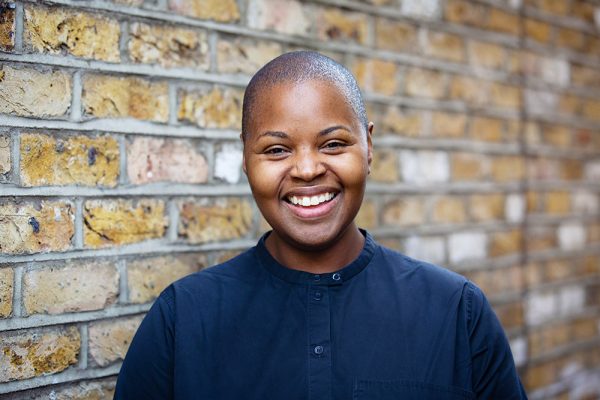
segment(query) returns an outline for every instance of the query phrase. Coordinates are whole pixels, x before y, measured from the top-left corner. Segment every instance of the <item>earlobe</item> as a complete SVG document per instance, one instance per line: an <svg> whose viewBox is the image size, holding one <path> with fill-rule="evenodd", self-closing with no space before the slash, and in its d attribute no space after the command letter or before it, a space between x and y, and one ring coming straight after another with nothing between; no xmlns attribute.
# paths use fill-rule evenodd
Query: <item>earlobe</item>
<svg viewBox="0 0 600 400"><path fill-rule="evenodd" d="M369 174L370 172L370 167L372 160L372 137L374 126L373 122L369 122L368 124L367 131L367 138L368 152L368 156Z"/></svg>

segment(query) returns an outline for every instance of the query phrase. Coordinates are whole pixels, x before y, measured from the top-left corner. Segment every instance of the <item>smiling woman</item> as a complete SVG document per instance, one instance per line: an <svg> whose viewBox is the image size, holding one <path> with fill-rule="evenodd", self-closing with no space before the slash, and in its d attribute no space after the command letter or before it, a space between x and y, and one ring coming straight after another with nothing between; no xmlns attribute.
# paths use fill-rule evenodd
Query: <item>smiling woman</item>
<svg viewBox="0 0 600 400"><path fill-rule="evenodd" d="M255 247L225 263L184 278L166 289L143 321L131 345L118 378L115 398L121 399L407 399L526 399L503 330L481 291L463 277L433 265L415 260L378 245L368 233L358 229L354 221L362 202L371 162L373 123L367 123L360 94L353 77L341 65L315 52L296 52L282 55L262 68L251 81L245 94L242 139L244 143L243 167L257 205L273 230L263 236Z"/></svg>

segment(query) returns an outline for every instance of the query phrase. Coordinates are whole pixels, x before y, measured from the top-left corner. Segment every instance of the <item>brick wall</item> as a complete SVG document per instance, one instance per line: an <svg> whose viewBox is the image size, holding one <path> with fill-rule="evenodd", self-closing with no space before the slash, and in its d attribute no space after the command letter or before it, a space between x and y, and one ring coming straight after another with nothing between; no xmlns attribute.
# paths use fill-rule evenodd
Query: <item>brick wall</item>
<svg viewBox="0 0 600 400"><path fill-rule="evenodd" d="M11 398L109 398L128 342L152 300L171 280L226 259L253 244L266 227L253 203L241 169L241 148L238 138L242 92L250 76L261 65L281 52L302 48L316 49L344 63L354 72L364 90L370 118L376 122L374 165L359 222L384 244L463 273L484 288L505 328L531 399L600 399L600 0L165 0L29 1L8 1L0 4L0 340L0 396Z"/></svg>

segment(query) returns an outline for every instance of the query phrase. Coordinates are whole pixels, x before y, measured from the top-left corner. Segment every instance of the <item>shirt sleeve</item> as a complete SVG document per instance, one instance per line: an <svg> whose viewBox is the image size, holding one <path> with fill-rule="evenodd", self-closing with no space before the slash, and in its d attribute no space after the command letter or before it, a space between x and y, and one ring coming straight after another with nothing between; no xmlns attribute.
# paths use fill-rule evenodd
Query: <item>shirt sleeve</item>
<svg viewBox="0 0 600 400"><path fill-rule="evenodd" d="M114 399L149 399L165 400L173 398L173 368L174 320L172 311L173 307L173 298L167 288L156 301L143 320L134 337L129 348L118 376L115 392Z"/></svg>
<svg viewBox="0 0 600 400"><path fill-rule="evenodd" d="M467 324L471 351L472 369L472 382L477 399L528 399L518 376L507 338L499 321L481 290L469 282L467 286Z"/></svg>

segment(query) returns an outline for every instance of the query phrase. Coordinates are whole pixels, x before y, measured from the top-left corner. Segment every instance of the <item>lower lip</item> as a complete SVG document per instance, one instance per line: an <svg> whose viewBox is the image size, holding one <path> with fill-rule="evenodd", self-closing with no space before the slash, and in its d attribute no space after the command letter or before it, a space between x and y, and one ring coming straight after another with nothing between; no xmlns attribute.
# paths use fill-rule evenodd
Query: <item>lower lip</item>
<svg viewBox="0 0 600 400"><path fill-rule="evenodd" d="M314 206L307 207L297 206L290 203L286 202L285 203L296 216L303 219L316 219L324 216L330 212L339 200L340 194L338 193L334 198L327 202L322 203L318 205Z"/></svg>

